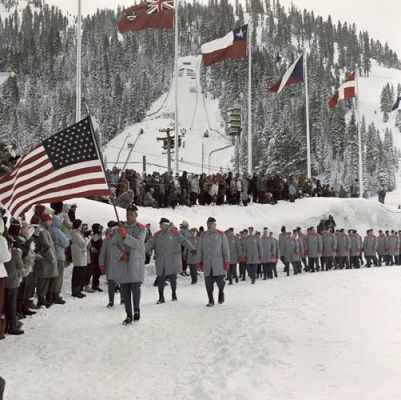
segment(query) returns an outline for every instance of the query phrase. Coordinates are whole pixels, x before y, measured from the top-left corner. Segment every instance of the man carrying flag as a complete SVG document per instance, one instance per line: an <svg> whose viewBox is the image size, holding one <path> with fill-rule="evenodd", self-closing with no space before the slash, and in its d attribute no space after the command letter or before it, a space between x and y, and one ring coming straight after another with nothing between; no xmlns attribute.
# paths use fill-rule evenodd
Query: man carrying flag
<svg viewBox="0 0 401 400"><path fill-rule="evenodd" d="M355 69L330 99L328 102L329 108L332 109L336 107L339 100L345 100L356 97L357 96L356 89Z"/></svg>
<svg viewBox="0 0 401 400"><path fill-rule="evenodd" d="M247 55L247 41L248 25L244 25L231 31L225 36L206 43L202 45L201 49L203 61L205 66L210 66L221 61L232 58L245 58Z"/></svg>
<svg viewBox="0 0 401 400"><path fill-rule="evenodd" d="M300 83L304 81L303 60L303 55L301 55L290 67L286 72L283 77L273 84L268 90L268 91L276 93L280 93L282 89L286 86Z"/></svg>
<svg viewBox="0 0 401 400"><path fill-rule="evenodd" d="M149 28L158 29L172 29L174 26L174 11L173 0L148 0L138 5L130 7L124 11L124 16L119 20L118 27L120 33L125 33L129 31L137 31Z"/></svg>

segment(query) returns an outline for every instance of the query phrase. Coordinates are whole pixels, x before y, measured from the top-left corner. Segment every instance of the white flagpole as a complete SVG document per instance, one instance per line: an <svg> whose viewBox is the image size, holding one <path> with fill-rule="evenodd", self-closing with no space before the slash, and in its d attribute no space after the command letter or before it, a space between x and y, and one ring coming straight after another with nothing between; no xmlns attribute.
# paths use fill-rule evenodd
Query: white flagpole
<svg viewBox="0 0 401 400"><path fill-rule="evenodd" d="M252 18L250 15L248 26L247 41L248 39L248 174L252 175L253 171L252 148L252 27Z"/></svg>
<svg viewBox="0 0 401 400"><path fill-rule="evenodd" d="M77 53L76 76L76 120L77 122L81 120L81 46L82 48L81 39L81 0L78 0L78 4L77 25L76 27L77 31Z"/></svg>
<svg viewBox="0 0 401 400"><path fill-rule="evenodd" d="M354 99L354 108L356 116L356 120L358 132L358 160L359 178L360 196L358 197L362 198L363 196L363 182L362 149L362 140L360 127L359 112L359 103L358 98L359 94L358 77L358 65L355 65L356 96Z"/></svg>
<svg viewBox="0 0 401 400"><path fill-rule="evenodd" d="M179 130L178 107L178 41L179 43L178 36L178 4L179 0L175 0L175 15L174 19L175 29L175 73L174 71L175 77L175 172L179 174Z"/></svg>
<svg viewBox="0 0 401 400"><path fill-rule="evenodd" d="M305 90L305 94L306 108L305 106L306 114L306 133L307 155L307 176L310 181L311 179L311 155L310 138L310 134L309 111L309 102L308 85L308 81L307 58L307 53L305 49L304 54L304 74Z"/></svg>

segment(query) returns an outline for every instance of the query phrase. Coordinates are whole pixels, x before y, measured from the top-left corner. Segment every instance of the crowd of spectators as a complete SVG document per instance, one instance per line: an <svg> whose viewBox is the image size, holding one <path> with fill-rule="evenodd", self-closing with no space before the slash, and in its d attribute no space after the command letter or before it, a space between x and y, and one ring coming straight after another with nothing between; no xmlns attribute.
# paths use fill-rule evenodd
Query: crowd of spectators
<svg viewBox="0 0 401 400"><path fill-rule="evenodd" d="M338 191L328 184L324 184L318 179L310 180L301 175L284 176L279 171L275 174L254 173L252 175L229 172L210 175L202 174L191 174L185 171L181 175L171 172L144 174L129 169L122 172L116 168L105 172L113 192L111 201L120 207L125 208L131 203L145 207L164 208L169 207L174 208L178 205L192 206L197 205L221 205L226 204L247 206L251 202L263 204L275 204L281 200L293 202L298 198L309 197L338 197L343 198L359 196L359 185L357 179L348 190L341 186Z"/></svg>

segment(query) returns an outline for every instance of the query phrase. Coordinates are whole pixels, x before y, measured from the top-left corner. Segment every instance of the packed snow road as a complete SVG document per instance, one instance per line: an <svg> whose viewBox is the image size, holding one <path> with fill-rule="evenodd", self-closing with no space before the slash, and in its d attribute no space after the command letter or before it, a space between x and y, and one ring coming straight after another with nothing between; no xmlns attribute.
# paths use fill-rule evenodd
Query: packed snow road
<svg viewBox="0 0 401 400"><path fill-rule="evenodd" d="M205 306L207 298L203 282L191 286L188 278L179 278L178 302L167 301L165 305L156 305L157 291L152 285L153 277L150 273L143 288L141 321L133 326L123 327L120 322L125 318L123 306L115 305L113 309L106 309L107 293L90 294L84 299L73 299L66 292L67 305L55 305L24 321L25 336L9 337L0 343L1 364L0 373L7 381L6 399L26 400L53 399L73 400L132 399L306 399L380 399L401 398L401 385L399 379L401 372L401 267L383 267L371 269L333 271L287 277L282 274L273 281L257 281L256 285L250 285L249 281L226 287L226 303L210 309ZM167 300L171 296L167 288Z"/></svg>

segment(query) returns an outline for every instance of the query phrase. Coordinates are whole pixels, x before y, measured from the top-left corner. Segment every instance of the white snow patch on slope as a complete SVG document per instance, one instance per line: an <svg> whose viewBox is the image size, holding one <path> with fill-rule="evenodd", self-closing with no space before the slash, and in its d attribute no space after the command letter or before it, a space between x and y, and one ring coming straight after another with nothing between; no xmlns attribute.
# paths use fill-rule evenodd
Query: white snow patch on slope
<svg viewBox="0 0 401 400"><path fill-rule="evenodd" d="M224 134L224 128L217 100L210 97L210 93L202 93L199 70L201 60L200 56L188 56L179 59L178 100L179 134L185 136L182 140L182 146L179 150L180 169L195 172L201 172L202 158L202 140L204 144L204 171L208 172L210 152L228 145L228 149L211 156L210 163L212 173L218 171L222 168L226 169L230 168L230 163L234 148L231 139ZM175 88L173 79L172 85L168 93L160 97L151 107L146 118L141 122L127 128L107 144L103 153L106 157L107 167L111 168L117 160L121 168L130 153L126 143L133 143L138 135L139 130L143 129L144 133L139 139L129 160L128 168L142 171L142 156L146 155L148 163L152 164L148 169L164 171L167 166L167 158L162 147L162 143L155 138L166 136L158 130L175 126L174 118L175 112ZM208 130L209 137L203 139L203 135Z"/></svg>

